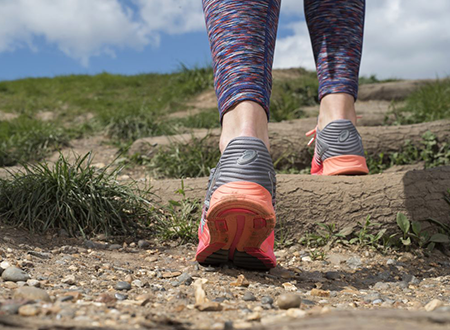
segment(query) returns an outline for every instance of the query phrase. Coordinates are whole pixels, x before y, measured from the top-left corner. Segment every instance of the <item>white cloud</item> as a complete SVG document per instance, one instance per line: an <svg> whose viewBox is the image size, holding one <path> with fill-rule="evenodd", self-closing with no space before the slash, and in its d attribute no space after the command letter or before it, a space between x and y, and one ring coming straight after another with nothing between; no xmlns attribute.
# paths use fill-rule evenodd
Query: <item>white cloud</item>
<svg viewBox="0 0 450 330"><path fill-rule="evenodd" d="M450 74L449 56L450 52L450 21L447 16L450 11L450 0L433 0L432 3L421 0L367 0L364 43L361 74L366 75L375 74L380 78L398 77L403 78L433 78L437 75L442 77ZM292 35L278 40L275 54L274 67L281 68L303 66L309 69L314 68L312 51L305 22L300 22L292 25ZM293 11L294 5L292 0L288 4ZM303 13L298 20L304 19Z"/></svg>

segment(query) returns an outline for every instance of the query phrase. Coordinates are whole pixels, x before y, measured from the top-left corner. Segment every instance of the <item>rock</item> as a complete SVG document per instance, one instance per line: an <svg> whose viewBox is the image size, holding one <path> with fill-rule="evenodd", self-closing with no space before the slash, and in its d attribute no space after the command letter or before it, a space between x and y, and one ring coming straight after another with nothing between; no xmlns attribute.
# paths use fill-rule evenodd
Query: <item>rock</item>
<svg viewBox="0 0 450 330"><path fill-rule="evenodd" d="M27 280L27 282L28 286L35 287L40 287L40 282L37 280L34 279L31 279Z"/></svg>
<svg viewBox="0 0 450 330"><path fill-rule="evenodd" d="M277 304L280 309L299 308L301 304L301 298L299 295L290 293L285 293L287 294L281 294L278 298L277 300Z"/></svg>
<svg viewBox="0 0 450 330"><path fill-rule="evenodd" d="M247 292L243 295L242 299L245 301L256 301L256 298L252 292Z"/></svg>
<svg viewBox="0 0 450 330"><path fill-rule="evenodd" d="M131 283L133 286L141 288L145 285L144 284L141 280L133 280Z"/></svg>
<svg viewBox="0 0 450 330"><path fill-rule="evenodd" d="M364 299L364 302L369 303L374 302L372 301L381 299L381 295L378 293L370 293L366 295L365 295L363 299Z"/></svg>
<svg viewBox="0 0 450 330"><path fill-rule="evenodd" d="M327 256L327 261L334 265L339 265L346 260L346 257L342 255L338 254L330 254L328 255Z"/></svg>
<svg viewBox="0 0 450 330"><path fill-rule="evenodd" d="M18 288L18 284L14 282L8 281L7 281L3 283L3 287L9 289L14 289Z"/></svg>
<svg viewBox="0 0 450 330"><path fill-rule="evenodd" d="M247 316L246 320L249 321L259 321L261 318L261 314L258 312L255 312L251 313L251 314Z"/></svg>
<svg viewBox="0 0 450 330"><path fill-rule="evenodd" d="M250 283L247 280L243 274L240 274L236 280L236 281L230 283L231 286L242 287L248 287Z"/></svg>
<svg viewBox="0 0 450 330"><path fill-rule="evenodd" d="M223 307L220 303L214 302L203 302L205 303L197 304L194 306L200 311L220 311L224 308Z"/></svg>
<svg viewBox="0 0 450 330"><path fill-rule="evenodd" d="M11 265L8 261L2 261L0 264L0 268L4 270L12 266Z"/></svg>
<svg viewBox="0 0 450 330"><path fill-rule="evenodd" d="M26 282L30 277L26 272L16 267L12 266L10 266L3 271L2 275L2 279L5 281L10 281L15 282L22 281Z"/></svg>
<svg viewBox="0 0 450 330"><path fill-rule="evenodd" d="M22 305L18 310L19 315L24 316L35 316L39 314L41 310L40 309L38 306L32 305Z"/></svg>
<svg viewBox="0 0 450 330"><path fill-rule="evenodd" d="M337 280L341 278L339 277L341 277L339 272L333 271L329 271L325 273L325 277L328 279L333 280Z"/></svg>
<svg viewBox="0 0 450 330"><path fill-rule="evenodd" d="M128 295L123 294L119 293L115 293L115 298L118 300L122 301L127 299L128 297Z"/></svg>
<svg viewBox="0 0 450 330"><path fill-rule="evenodd" d="M386 263L388 265L394 265L395 264L395 260L391 259L388 259Z"/></svg>
<svg viewBox="0 0 450 330"><path fill-rule="evenodd" d="M374 286L373 288L377 290L381 290L385 291L389 289L390 285L388 283L382 282L377 282Z"/></svg>
<svg viewBox="0 0 450 330"><path fill-rule="evenodd" d="M286 315L287 316L291 318L302 318L306 316L307 314L307 312L298 308L291 308L287 310Z"/></svg>
<svg viewBox="0 0 450 330"><path fill-rule="evenodd" d="M123 281L118 281L120 282L117 282L115 287L117 291L118 290L124 290L126 291L131 290L131 284L127 282Z"/></svg>
<svg viewBox="0 0 450 330"><path fill-rule="evenodd" d="M426 311L431 312L429 311L433 311L438 308L444 306L444 302L438 299L434 299L427 303L424 307Z"/></svg>
<svg viewBox="0 0 450 330"><path fill-rule="evenodd" d="M379 305L383 303L383 300L381 299L376 299L372 301L372 304L375 305Z"/></svg>
<svg viewBox="0 0 450 330"><path fill-rule="evenodd" d="M148 241L144 240L139 240L138 243L138 247L142 249L146 249L150 247L150 243Z"/></svg>
<svg viewBox="0 0 450 330"><path fill-rule="evenodd" d="M51 302L51 301L50 297L46 291L38 288L32 287L28 287L24 286L19 288L15 290L13 295L14 299L22 299L27 300L38 301Z"/></svg>
<svg viewBox="0 0 450 330"><path fill-rule="evenodd" d="M18 314L18 311L20 307L24 305L27 301L25 300L20 301L14 300L5 300L7 301L3 301L0 305L0 315L2 314L1 312L4 312L8 314Z"/></svg>
<svg viewBox="0 0 450 330"><path fill-rule="evenodd" d="M96 300L98 302L106 304L107 306L111 306L115 304L116 302L116 298L110 294L106 293L104 293L100 295Z"/></svg>
<svg viewBox="0 0 450 330"><path fill-rule="evenodd" d="M263 296L261 299L261 304L265 304L272 305L273 303L273 299L271 297L267 296Z"/></svg>
<svg viewBox="0 0 450 330"><path fill-rule="evenodd" d="M203 288L203 284L207 284L207 280L205 279L200 279L202 278L198 279L194 282L195 292L195 297L196 305L201 305L207 302L206 295L206 294Z"/></svg>
<svg viewBox="0 0 450 330"><path fill-rule="evenodd" d="M361 259L357 256L353 256L346 260L346 262L347 266L353 269L357 269L361 267L362 263Z"/></svg>
<svg viewBox="0 0 450 330"><path fill-rule="evenodd" d="M290 292L294 292L297 291L297 287L291 283L287 282L286 283L282 283L282 285L286 291Z"/></svg>
<svg viewBox="0 0 450 330"><path fill-rule="evenodd" d="M122 245L118 244L113 244L109 245L108 249L111 250L118 250L122 248Z"/></svg>
<svg viewBox="0 0 450 330"><path fill-rule="evenodd" d="M172 282L172 285L175 287L182 285L186 285L187 286L191 285L192 281L193 281L192 276L188 273L184 272L186 273L181 274L176 280Z"/></svg>
<svg viewBox="0 0 450 330"><path fill-rule="evenodd" d="M75 277L74 275L69 275L65 277L61 282L65 284L71 285L75 285L76 282Z"/></svg>
<svg viewBox="0 0 450 330"><path fill-rule="evenodd" d="M28 254L35 257L42 259L50 259L51 255L48 253L33 251L29 251Z"/></svg>
<svg viewBox="0 0 450 330"><path fill-rule="evenodd" d="M416 285L420 284L420 280L415 277L414 275L408 274L403 274L402 277L402 281L407 283L410 284Z"/></svg>
<svg viewBox="0 0 450 330"><path fill-rule="evenodd" d="M315 288L310 291L311 296L325 297L329 297L330 295L330 291L326 290L316 289Z"/></svg>

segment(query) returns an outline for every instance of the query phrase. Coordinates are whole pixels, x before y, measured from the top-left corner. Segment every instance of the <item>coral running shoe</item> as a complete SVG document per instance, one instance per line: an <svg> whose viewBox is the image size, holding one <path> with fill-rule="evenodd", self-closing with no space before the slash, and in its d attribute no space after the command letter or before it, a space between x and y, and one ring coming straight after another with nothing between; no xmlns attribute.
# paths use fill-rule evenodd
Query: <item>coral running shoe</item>
<svg viewBox="0 0 450 330"><path fill-rule="evenodd" d="M274 241L274 230L276 219L274 206L275 202L276 179L271 157L264 143L259 139L251 137L239 137L230 141L222 155L217 166L211 172L200 224L198 232L199 242L196 255L196 259L199 263L211 265L225 263L230 260L238 267L260 270L267 270L276 266L276 259L273 251Z"/></svg>
<svg viewBox="0 0 450 330"><path fill-rule="evenodd" d="M322 131L317 128L307 133L306 136L313 136L308 144L309 145L315 140L315 151L311 166L311 175L350 175L367 174L369 171L367 167L361 138L356 128L350 120L341 119L330 122Z"/></svg>

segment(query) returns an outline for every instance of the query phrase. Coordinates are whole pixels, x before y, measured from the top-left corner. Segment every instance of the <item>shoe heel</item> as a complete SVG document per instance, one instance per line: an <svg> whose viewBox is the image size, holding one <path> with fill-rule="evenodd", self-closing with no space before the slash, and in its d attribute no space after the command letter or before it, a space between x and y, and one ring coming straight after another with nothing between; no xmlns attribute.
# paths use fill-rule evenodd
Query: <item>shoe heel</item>
<svg viewBox="0 0 450 330"><path fill-rule="evenodd" d="M218 188L211 197L210 207L206 217L206 225L209 231L210 239L207 249L197 254L197 261L206 264L217 264L231 260L239 267L255 269L266 269L273 268L275 264L275 258L273 254L273 238L271 246L266 241L273 233L276 221L271 195L264 187L252 182L239 181L226 184ZM266 249L261 249L262 245Z"/></svg>
<svg viewBox="0 0 450 330"><path fill-rule="evenodd" d="M342 156L330 157L323 162L323 175L363 175L369 173L365 157L360 156L356 155L344 155Z"/></svg>

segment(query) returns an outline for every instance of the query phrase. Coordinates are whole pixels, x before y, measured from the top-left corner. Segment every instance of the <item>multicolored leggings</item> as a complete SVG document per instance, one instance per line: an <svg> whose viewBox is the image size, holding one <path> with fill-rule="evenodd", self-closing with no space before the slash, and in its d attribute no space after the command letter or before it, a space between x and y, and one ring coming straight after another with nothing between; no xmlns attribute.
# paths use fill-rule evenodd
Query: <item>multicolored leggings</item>
<svg viewBox="0 0 450 330"><path fill-rule="evenodd" d="M215 80L215 86L221 117L228 110L246 99L260 104L269 116L269 102L272 85L272 66L281 0L202 0L212 55ZM365 0L304 0L305 15L312 43L319 82L319 100L329 93L347 93L357 98L358 78L362 47L365 6Z"/></svg>

